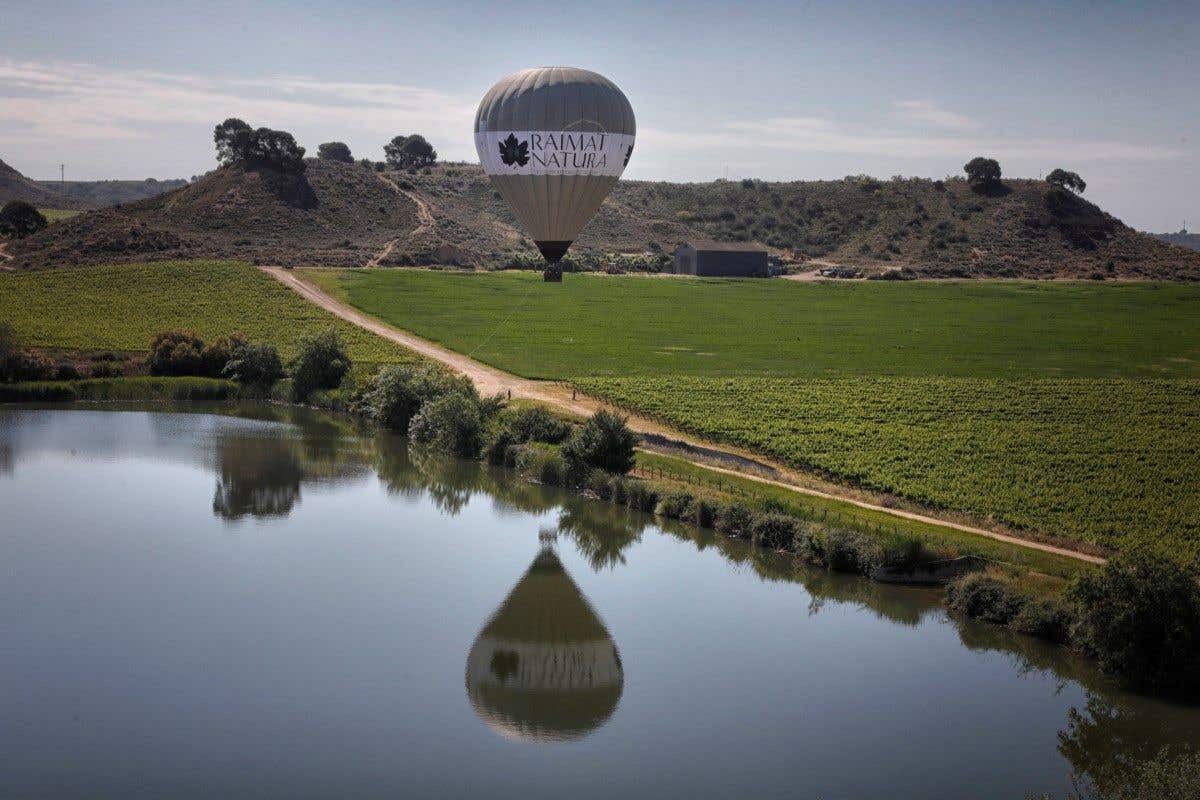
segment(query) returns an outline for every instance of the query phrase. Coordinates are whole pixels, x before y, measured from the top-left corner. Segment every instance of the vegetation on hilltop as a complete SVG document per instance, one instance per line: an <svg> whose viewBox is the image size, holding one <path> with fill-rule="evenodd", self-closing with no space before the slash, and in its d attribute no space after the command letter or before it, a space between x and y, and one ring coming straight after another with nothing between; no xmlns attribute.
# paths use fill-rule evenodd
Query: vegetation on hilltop
<svg viewBox="0 0 1200 800"><path fill-rule="evenodd" d="M1170 246L1127 227L1083 198L1044 181L1004 179L1004 191L982 191L965 180L850 176L842 180L774 183L754 180L687 183L620 181L571 249L576 256L593 257L609 253L664 254L687 239L755 240L798 263L818 259L909 277L1049 277L1200 279L1200 255ZM535 248L479 166L462 164L417 165L397 156L405 167L377 172L378 165L309 159L304 177L236 165L211 172L178 192L50 229L14 249L17 268L63 266L67 254L93 262L135 258L234 257L278 263L356 266L383 252L379 266L454 265L494 269ZM419 225L417 197L432 219L431 225Z"/></svg>

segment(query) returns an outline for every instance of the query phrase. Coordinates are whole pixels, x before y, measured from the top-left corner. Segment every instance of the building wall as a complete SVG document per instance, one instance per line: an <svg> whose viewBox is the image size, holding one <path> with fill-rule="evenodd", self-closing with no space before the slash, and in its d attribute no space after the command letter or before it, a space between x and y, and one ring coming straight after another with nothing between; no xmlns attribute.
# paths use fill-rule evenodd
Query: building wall
<svg viewBox="0 0 1200 800"><path fill-rule="evenodd" d="M694 274L698 276L727 277L767 277L767 252L719 251L701 251L696 254Z"/></svg>

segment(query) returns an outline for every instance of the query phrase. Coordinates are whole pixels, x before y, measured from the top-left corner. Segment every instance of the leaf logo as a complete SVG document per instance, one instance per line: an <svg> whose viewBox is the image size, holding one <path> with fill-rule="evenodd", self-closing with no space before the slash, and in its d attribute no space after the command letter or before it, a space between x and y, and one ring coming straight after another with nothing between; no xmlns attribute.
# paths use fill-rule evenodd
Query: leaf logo
<svg viewBox="0 0 1200 800"><path fill-rule="evenodd" d="M623 164L623 168L627 166L629 162L632 153L633 147L632 143L630 144L625 155Z"/></svg>
<svg viewBox="0 0 1200 800"><path fill-rule="evenodd" d="M529 162L528 147L528 141L518 141L514 134L510 133L504 141L498 143L502 163L508 166L524 166Z"/></svg>

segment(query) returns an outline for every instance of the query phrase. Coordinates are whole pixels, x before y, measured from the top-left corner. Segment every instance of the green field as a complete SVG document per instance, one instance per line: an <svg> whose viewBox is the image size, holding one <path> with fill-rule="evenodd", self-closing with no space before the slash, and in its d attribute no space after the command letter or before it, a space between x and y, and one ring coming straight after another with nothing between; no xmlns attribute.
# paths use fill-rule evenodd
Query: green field
<svg viewBox="0 0 1200 800"><path fill-rule="evenodd" d="M46 218L48 222L54 222L65 219L69 219L83 212L77 210L65 209L39 208L39 212Z"/></svg>
<svg viewBox="0 0 1200 800"><path fill-rule="evenodd" d="M309 271L304 274L366 312L497 366L530 377L570 379L584 389L708 438L732 442L831 477L1021 529L1114 548L1154 541L1186 560L1200 552L1200 289L1190 285L1058 283L804 283L568 275L562 286L545 285L536 274L447 274L413 271Z"/></svg>
<svg viewBox="0 0 1200 800"><path fill-rule="evenodd" d="M23 344L39 347L88 350L146 351L155 332L176 328L190 329L206 340L241 330L251 339L274 343L285 357L292 355L298 335L335 326L356 363L365 364L411 360L415 357L408 350L366 332L319 309L256 268L243 263L191 261L94 267L35 272L0 274L0 318L12 325Z"/></svg>
<svg viewBox="0 0 1200 800"><path fill-rule="evenodd" d="M302 274L366 312L500 368L529 377L556 378L583 375L728 375L767 374L810 377L847 375L1056 376L1200 376L1200 285L1143 283L1126 284L983 282L868 282L803 284L784 280L687 280L640 276L568 275L562 285L544 284L537 273L454 274L425 271L308 271Z"/></svg>

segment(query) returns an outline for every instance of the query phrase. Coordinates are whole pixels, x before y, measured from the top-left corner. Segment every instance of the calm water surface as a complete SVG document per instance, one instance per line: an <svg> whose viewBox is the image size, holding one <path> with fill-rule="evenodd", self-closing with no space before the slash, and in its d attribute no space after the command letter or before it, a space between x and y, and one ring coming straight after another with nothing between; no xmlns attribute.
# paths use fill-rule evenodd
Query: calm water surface
<svg viewBox="0 0 1200 800"><path fill-rule="evenodd" d="M725 540L514 480L510 473L410 452L401 440L363 433L347 420L274 409L240 409L233 415L136 411L14 409L0 409L0 623L0 797L569 797L1022 798L1027 790L1062 792L1073 768L1101 776L1168 743L1200 740L1200 710L1121 693L1097 678L1089 665L1040 643L948 619L936 593L881 585L806 568Z"/></svg>

